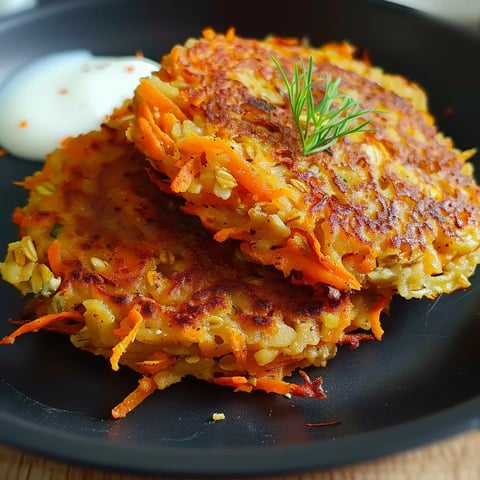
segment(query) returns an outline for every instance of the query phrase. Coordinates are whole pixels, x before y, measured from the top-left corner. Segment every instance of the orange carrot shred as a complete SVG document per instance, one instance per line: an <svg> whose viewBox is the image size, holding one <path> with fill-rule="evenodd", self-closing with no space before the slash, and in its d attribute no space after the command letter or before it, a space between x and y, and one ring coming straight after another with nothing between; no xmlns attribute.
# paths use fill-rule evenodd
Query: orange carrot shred
<svg viewBox="0 0 480 480"><path fill-rule="evenodd" d="M195 156L192 158L183 165L175 178L172 182L171 185L172 190L176 192L185 192L189 187L191 183L195 177L200 171L201 167L201 159L197 156Z"/></svg>
<svg viewBox="0 0 480 480"><path fill-rule="evenodd" d="M126 351L129 345L133 343L140 328L143 321L143 317L134 306L127 315L126 319L131 325L130 329L126 335L113 347L111 356L110 361L111 366L114 371L119 371L119 361L121 357ZM117 333L120 329L119 329L114 332Z"/></svg>
<svg viewBox="0 0 480 480"><path fill-rule="evenodd" d="M274 393L278 394L283 395L293 392L293 385L289 383L279 380L264 378L260 378L256 380L255 389L262 390L268 393Z"/></svg>
<svg viewBox="0 0 480 480"><path fill-rule="evenodd" d="M390 299L386 296L382 295L379 299L375 304L371 310L369 314L369 318L370 322L371 330L373 334L377 340L381 340L384 332L380 322L380 316L383 310L387 305Z"/></svg>
<svg viewBox="0 0 480 480"><path fill-rule="evenodd" d="M141 373L147 373L152 375L161 371L174 364L176 360L171 356L163 352L158 351L153 354L146 360L140 362L136 362L137 367Z"/></svg>
<svg viewBox="0 0 480 480"><path fill-rule="evenodd" d="M125 399L112 409L111 414L113 418L117 419L125 417L130 412L134 409L156 390L156 384L152 377L144 377L140 378L138 387L125 398Z"/></svg>
<svg viewBox="0 0 480 480"><path fill-rule="evenodd" d="M146 79L142 79L137 89L136 93L144 99L149 103L156 106L161 112L165 113L169 112L174 114L177 119L182 120L186 120L186 116L175 103L156 88L151 82Z"/></svg>
<svg viewBox="0 0 480 480"><path fill-rule="evenodd" d="M54 240L50 245L47 250L47 256L50 268L55 275L59 274L61 270L61 266L60 245L58 240Z"/></svg>
<svg viewBox="0 0 480 480"><path fill-rule="evenodd" d="M143 120L147 121L150 127L149 131L150 131L157 141L160 140L164 147L172 148L174 144L173 140L158 126L151 110L146 104L141 104L139 107L139 115Z"/></svg>
<svg viewBox="0 0 480 480"><path fill-rule="evenodd" d="M294 271L299 271L303 274L301 278L292 277L292 283L301 284L309 284L313 285L319 282L331 285L341 290L357 287L358 282L350 274L346 275L344 271L339 269L333 270L318 262L304 253L289 239L286 245L274 250L260 251L257 249L253 249L249 243L245 242L241 243L241 252L259 263L274 265L286 275L290 275ZM353 285L351 278L353 278Z"/></svg>
<svg viewBox="0 0 480 480"><path fill-rule="evenodd" d="M235 176L239 183L260 200L270 200L274 194L273 190L266 180L267 176L258 174L250 163L233 150L226 142L219 138L205 137L192 133L178 144L179 149L187 151L190 154L195 154L200 155L205 152L216 153L223 154L228 159L224 166L233 172L235 172ZM219 163L222 163L221 156L219 156Z"/></svg>
<svg viewBox="0 0 480 480"><path fill-rule="evenodd" d="M227 227L229 228L224 228L217 231L214 235L215 241L219 242L223 242L230 238L238 240L248 240L249 236L248 232L245 232L244 227Z"/></svg>
<svg viewBox="0 0 480 480"><path fill-rule="evenodd" d="M36 319L22 325L9 335L0 340L0 345L13 344L16 338L26 333L38 331L54 322L67 319L82 322L84 321L83 315L76 311L71 311L67 312L63 312L44 315Z"/></svg>
<svg viewBox="0 0 480 480"><path fill-rule="evenodd" d="M329 270L333 272L341 278L346 280L350 286L350 288L358 290L362 287L355 277L344 268L343 265L337 263L323 253L321 249L320 243L317 238L314 234L310 232L306 232L306 237L309 244L312 249L315 253L318 259L320 264Z"/></svg>
<svg viewBox="0 0 480 480"><path fill-rule="evenodd" d="M243 384L247 384L249 383L246 377L242 376L229 376L227 377L218 377L213 379L213 383L220 385L227 386L236 387L239 385Z"/></svg>

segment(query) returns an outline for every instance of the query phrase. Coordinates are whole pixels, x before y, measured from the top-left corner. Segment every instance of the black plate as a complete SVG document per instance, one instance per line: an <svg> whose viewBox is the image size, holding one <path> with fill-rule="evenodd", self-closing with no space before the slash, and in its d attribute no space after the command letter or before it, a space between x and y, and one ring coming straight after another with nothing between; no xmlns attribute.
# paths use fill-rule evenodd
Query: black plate
<svg viewBox="0 0 480 480"><path fill-rule="evenodd" d="M343 347L327 369L320 370L329 396L327 400L295 400L259 393L243 394L191 380L156 393L124 420L113 421L108 418L109 409L136 385L136 375L129 371L111 372L103 359L73 349L66 338L41 333L20 338L14 346L0 347L0 442L65 461L114 470L152 474L217 476L278 474L338 466L420 445L480 425L480 278L477 274L470 289L434 301L394 301L391 317L384 321L385 339L381 342L367 342L353 352ZM461 149L479 146L478 114L480 106L479 38L405 9L380 2L334 0L330 1L292 1L192 2L143 0L64 2L0 21L0 82L25 62L47 52L85 47L97 54L127 55L141 49L146 56L156 59L189 36L198 36L205 25L222 31L233 24L240 35L262 37L268 33L309 37L312 43L348 39L369 52L374 63L418 81L431 93L431 107L442 129L454 138ZM0 251L18 235L9 218L14 206L25 202L24 192L10 184L34 170L38 165L7 156L0 159ZM12 330L6 321L20 310L22 302L14 288L0 284L1 336ZM306 427L305 422L342 421L332 427ZM210 420L213 412L225 412L226 421L214 423ZM449 117L441 114L447 106L454 112Z"/></svg>

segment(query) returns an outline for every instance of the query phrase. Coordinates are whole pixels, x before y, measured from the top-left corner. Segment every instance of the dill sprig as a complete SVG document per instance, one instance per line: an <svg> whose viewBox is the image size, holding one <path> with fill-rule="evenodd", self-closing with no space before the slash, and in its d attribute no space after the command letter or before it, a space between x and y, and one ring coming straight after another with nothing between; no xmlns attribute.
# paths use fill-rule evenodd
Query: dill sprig
<svg viewBox="0 0 480 480"><path fill-rule="evenodd" d="M304 64L302 59L294 65L293 79L289 81L284 70L276 59L271 57L282 77L287 91L293 116L300 135L304 156L326 150L340 138L356 132L372 131L367 127L371 120L354 121L375 110L361 110L359 102L350 96L339 92L340 77L333 81L330 75L326 73L324 98L315 106L313 88L318 81L313 79L313 59L310 57L307 69Z"/></svg>

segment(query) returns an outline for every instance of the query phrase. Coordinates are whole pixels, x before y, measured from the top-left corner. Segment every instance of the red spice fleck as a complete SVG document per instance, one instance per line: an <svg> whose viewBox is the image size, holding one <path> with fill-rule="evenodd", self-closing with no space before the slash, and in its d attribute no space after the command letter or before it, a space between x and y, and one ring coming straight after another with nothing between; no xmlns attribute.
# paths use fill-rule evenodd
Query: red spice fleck
<svg viewBox="0 0 480 480"><path fill-rule="evenodd" d="M374 340L373 336L367 333L354 333L350 334L344 334L342 338L338 341L338 345L343 345L348 344L350 347L350 349L355 349L359 347L361 341L365 341Z"/></svg>
<svg viewBox="0 0 480 480"><path fill-rule="evenodd" d="M126 66L124 70L126 71L124 72L130 73L134 72L135 69L134 66Z"/></svg>
<svg viewBox="0 0 480 480"><path fill-rule="evenodd" d="M63 95L67 94L68 93L68 89L66 88L61 88L58 90L58 94Z"/></svg>
<svg viewBox="0 0 480 480"><path fill-rule="evenodd" d="M0 148L0 157L5 156L7 154L7 150Z"/></svg>
<svg viewBox="0 0 480 480"><path fill-rule="evenodd" d="M143 58L144 56L143 52L141 50L137 50L135 53L135 57L139 58Z"/></svg>
<svg viewBox="0 0 480 480"><path fill-rule="evenodd" d="M305 426L310 427L317 427L332 426L336 425L341 424L341 421L339 420L336 420L332 421L320 422L316 422L310 423L312 422L305 423Z"/></svg>
<svg viewBox="0 0 480 480"><path fill-rule="evenodd" d="M19 122L18 127L21 128L26 128L28 126L28 122L27 120L23 120Z"/></svg>

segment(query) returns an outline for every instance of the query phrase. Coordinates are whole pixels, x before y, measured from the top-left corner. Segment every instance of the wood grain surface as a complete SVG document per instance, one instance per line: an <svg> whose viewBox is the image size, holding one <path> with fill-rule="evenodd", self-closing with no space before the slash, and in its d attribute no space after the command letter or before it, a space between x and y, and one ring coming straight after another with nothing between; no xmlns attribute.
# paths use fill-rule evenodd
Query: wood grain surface
<svg viewBox="0 0 480 480"><path fill-rule="evenodd" d="M387 457L341 468L297 475L270 477L269 480L402 480L406 479L423 480L480 480L480 430L474 430L437 443ZM45 459L9 448L0 446L0 480L151 480L155 477L147 477L109 472L69 465ZM162 477L162 480L173 480L173 477Z"/></svg>

